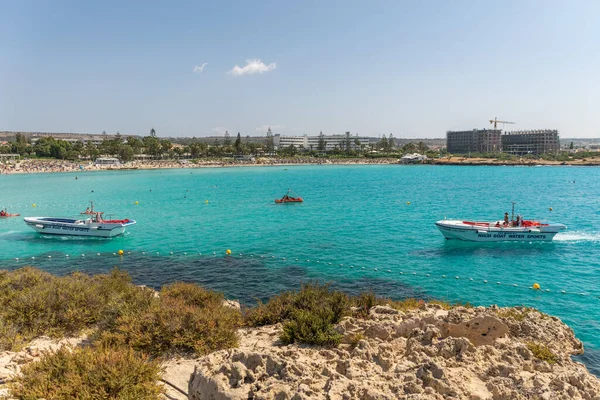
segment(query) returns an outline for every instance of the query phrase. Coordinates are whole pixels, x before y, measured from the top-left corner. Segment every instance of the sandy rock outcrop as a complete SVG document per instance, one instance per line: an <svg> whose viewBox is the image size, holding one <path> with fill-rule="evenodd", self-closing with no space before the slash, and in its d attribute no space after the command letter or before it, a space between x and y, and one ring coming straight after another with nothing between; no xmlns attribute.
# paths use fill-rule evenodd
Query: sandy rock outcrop
<svg viewBox="0 0 600 400"><path fill-rule="evenodd" d="M31 362L39 360L44 351L55 351L64 345L76 347L88 340L86 336L72 338L66 338L58 340L52 339L48 337L41 337L37 338L27 345L21 351L17 352L8 351L0 352L0 398L10 397L6 384L12 381L20 372L22 366Z"/></svg>
<svg viewBox="0 0 600 400"><path fill-rule="evenodd" d="M368 319L346 318L335 328L344 336L343 344L336 348L324 348L292 345L284 346L277 341L279 326L243 330L240 348L215 352L199 359L188 385L189 400L213 399L366 399L468 399L472 400L535 399L600 399L600 380L588 373L584 366L571 360L570 355L581 353L583 348L570 329L558 319L530 309L514 308L508 313L496 307L456 308L445 310L435 305L425 305L420 309L404 313L386 306L373 306ZM555 362L549 363L536 357L528 347L533 343L545 345L555 355Z"/></svg>

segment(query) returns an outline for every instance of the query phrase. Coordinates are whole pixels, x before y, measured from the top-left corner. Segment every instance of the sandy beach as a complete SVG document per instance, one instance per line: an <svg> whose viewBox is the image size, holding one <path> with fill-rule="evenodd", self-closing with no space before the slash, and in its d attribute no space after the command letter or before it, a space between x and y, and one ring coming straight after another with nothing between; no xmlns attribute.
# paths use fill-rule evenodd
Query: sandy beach
<svg viewBox="0 0 600 400"><path fill-rule="evenodd" d="M190 168L240 167L259 166L315 165L367 165L400 164L400 158L337 158L323 159L303 157L293 158L260 158L250 161L246 160L218 159L203 159L194 161L186 160L166 160L134 161L116 165L98 165L89 161L77 162L62 160L33 159L23 160L7 163L0 163L0 174L47 173L100 171L111 170L136 170ZM426 160L423 164L434 165L490 166L518 165L525 166L558 166L562 165L585 166L600 166L600 156L596 158L578 159L567 161L556 161L523 159L515 160L507 160L484 158L450 157L430 159Z"/></svg>
<svg viewBox="0 0 600 400"><path fill-rule="evenodd" d="M89 162L75 162L63 160L23 160L5 164L0 164L0 174L47 173L100 171L113 170L141 170L158 169L228 167L269 166L302 165L307 165L311 164L318 165L393 164L399 163L399 158L390 158L368 159L361 158L335 159L293 158L258 158L253 161L237 161L229 159L203 159L195 162L186 160L168 160L134 161L118 165L99 165Z"/></svg>

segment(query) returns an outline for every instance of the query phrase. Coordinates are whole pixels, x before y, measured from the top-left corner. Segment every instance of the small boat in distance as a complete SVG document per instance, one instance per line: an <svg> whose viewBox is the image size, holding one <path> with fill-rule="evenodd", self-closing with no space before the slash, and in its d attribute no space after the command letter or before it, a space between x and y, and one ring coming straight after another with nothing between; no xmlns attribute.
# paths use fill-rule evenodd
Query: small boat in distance
<svg viewBox="0 0 600 400"><path fill-rule="evenodd" d="M24 220L26 224L37 232L43 234L78 236L111 237L122 235L125 231L126 227L136 224L136 221L127 219L121 220L102 220L101 213L97 213L93 217L83 220L63 218L45 217L25 217Z"/></svg>
<svg viewBox="0 0 600 400"><path fill-rule="evenodd" d="M304 201L301 197L294 194L297 197L290 196L290 193L294 193L289 189L286 195L284 195L281 199L277 199L276 198L275 203L279 204L284 203L300 203Z"/></svg>
<svg viewBox="0 0 600 400"><path fill-rule="evenodd" d="M511 241L521 241L525 242L538 241L551 241L558 232L567 228L565 224L538 221L534 220L525 220L518 216L514 219L514 202L513 205L513 217L509 220L508 213L505 213L504 220L489 222L470 221L458 220L442 220L435 223L438 228L446 239L457 239L465 241L484 242Z"/></svg>
<svg viewBox="0 0 600 400"><path fill-rule="evenodd" d="M94 205L93 201L90 201L91 207L87 207L85 211L80 213L80 215L95 215L98 213L103 214L103 212L98 212L94 210Z"/></svg>

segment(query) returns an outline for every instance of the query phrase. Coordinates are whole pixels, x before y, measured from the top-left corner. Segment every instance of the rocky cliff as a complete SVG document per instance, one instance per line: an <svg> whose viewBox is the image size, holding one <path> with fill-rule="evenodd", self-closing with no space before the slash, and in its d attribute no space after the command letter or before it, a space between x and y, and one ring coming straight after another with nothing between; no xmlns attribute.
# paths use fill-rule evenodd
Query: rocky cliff
<svg viewBox="0 0 600 400"><path fill-rule="evenodd" d="M570 329L558 319L527 308L472 308L458 307L447 310L438 305L424 305L418 310L402 312L386 306L373 306L367 319L345 318L336 328L344 337L343 344L336 348L327 348L292 345L284 346L278 342L279 325L243 330L240 348L215 352L196 361L195 370L189 382L189 399L397 399L600 399L600 380L590 374L582 364L572 361L569 356L583 352L583 346Z"/></svg>

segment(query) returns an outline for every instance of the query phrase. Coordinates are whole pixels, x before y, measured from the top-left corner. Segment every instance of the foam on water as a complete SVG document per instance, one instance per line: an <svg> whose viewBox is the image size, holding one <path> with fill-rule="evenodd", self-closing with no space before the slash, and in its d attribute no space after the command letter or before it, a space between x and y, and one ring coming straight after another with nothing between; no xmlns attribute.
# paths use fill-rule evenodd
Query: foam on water
<svg viewBox="0 0 600 400"><path fill-rule="evenodd" d="M600 233L596 233L574 232L560 232L555 236L554 241L589 241L596 242L600 241Z"/></svg>

